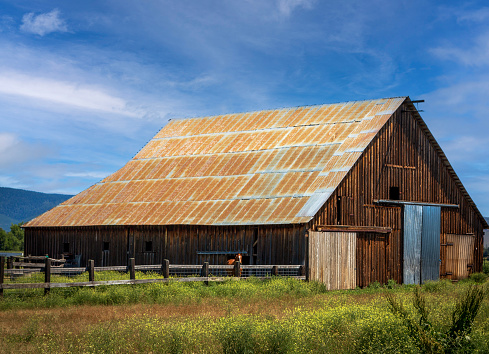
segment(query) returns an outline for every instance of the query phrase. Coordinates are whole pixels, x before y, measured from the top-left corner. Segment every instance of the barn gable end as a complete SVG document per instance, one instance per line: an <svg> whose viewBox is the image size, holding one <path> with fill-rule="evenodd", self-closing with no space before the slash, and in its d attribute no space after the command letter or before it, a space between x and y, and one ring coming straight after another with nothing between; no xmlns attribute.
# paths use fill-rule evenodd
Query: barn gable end
<svg viewBox="0 0 489 354"><path fill-rule="evenodd" d="M451 167L448 161L411 102L407 100L396 111L375 137L339 185L328 201L318 212L308 225L313 230L319 226L332 225L367 226L390 228L390 233L358 232L357 245L357 286L365 286L374 281L386 283L388 279L394 279L399 283L403 283L404 214L405 202L411 202L441 205L440 246L439 254L440 276L455 280L466 277L471 272L480 272L482 264L482 244L484 224L482 216ZM390 199L393 203L379 203ZM459 242L451 241L459 238Z"/></svg>

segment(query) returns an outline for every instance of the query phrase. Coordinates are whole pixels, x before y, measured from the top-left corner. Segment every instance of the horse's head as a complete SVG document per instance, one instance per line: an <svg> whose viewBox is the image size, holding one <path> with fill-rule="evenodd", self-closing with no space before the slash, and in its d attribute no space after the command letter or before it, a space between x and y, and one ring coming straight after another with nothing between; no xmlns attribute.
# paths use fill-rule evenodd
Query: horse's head
<svg viewBox="0 0 489 354"><path fill-rule="evenodd" d="M241 253L238 253L235 258L236 263L237 262L240 261L238 262L242 263L242 257Z"/></svg>

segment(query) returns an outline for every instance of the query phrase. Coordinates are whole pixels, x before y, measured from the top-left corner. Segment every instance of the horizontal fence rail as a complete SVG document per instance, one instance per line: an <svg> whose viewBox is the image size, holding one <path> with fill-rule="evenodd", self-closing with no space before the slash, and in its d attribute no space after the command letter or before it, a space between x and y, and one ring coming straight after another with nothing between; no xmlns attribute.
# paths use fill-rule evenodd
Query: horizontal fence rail
<svg viewBox="0 0 489 354"><path fill-rule="evenodd" d="M58 266L53 266L53 263L64 263L60 260L36 256L38 257L23 257L21 262L7 259L5 263L5 257L0 257L0 296L3 296L3 289L27 289L44 288L47 294L51 288L81 287L90 286L136 284L178 282L193 282L197 281L210 282L219 282L228 279L238 280L253 277L261 279L267 279L273 276L283 276L306 280L304 265L243 265L236 261L234 265L210 265L206 261L202 266L196 265L178 265L170 264L168 260L164 260L163 264L153 265L135 265L135 259L131 258L128 266L94 267L94 260L88 260L88 267L78 267L74 268ZM43 272L45 276L45 283L4 283L5 276L10 275L11 279L19 276L32 274L38 272ZM112 271L130 273L130 279L121 280L95 281L95 272ZM51 275L56 274L68 276L77 275L88 271L89 281L61 283L51 282ZM162 274L164 278L146 279L135 279L135 271L146 272L153 272ZM16 270L12 267L24 267ZM35 263L30 261L43 261Z"/></svg>

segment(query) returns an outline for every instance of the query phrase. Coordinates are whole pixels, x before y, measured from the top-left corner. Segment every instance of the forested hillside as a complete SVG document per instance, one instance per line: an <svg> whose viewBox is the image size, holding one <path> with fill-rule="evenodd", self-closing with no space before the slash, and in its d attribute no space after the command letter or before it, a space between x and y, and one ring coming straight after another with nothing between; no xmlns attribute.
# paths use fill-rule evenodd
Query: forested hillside
<svg viewBox="0 0 489 354"><path fill-rule="evenodd" d="M11 223L16 224L20 222L25 222L45 212L68 199L72 196L71 195L57 194L49 194L18 189L2 187L0 187L0 228L9 231Z"/></svg>

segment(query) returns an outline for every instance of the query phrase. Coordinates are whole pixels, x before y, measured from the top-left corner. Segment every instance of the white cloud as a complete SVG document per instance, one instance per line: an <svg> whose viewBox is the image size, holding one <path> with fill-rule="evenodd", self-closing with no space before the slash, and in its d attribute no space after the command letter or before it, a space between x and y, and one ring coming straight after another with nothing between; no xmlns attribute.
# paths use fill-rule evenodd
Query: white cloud
<svg viewBox="0 0 489 354"><path fill-rule="evenodd" d="M11 16L6 15L2 15L1 17L0 15L0 32L2 32L6 30L10 30L12 27L15 21L14 20Z"/></svg>
<svg viewBox="0 0 489 354"><path fill-rule="evenodd" d="M28 13L23 16L22 23L20 29L25 32L36 34L43 36L50 33L57 32L68 32L67 26L64 20L59 17L60 13L58 9L55 9L50 12L38 15L37 16L33 13Z"/></svg>
<svg viewBox="0 0 489 354"><path fill-rule="evenodd" d="M472 46L463 48L466 44L465 42L458 46L451 45L436 47L438 48L431 49L431 53L441 59L457 62L467 66L485 66L489 65L489 33L487 32L476 38Z"/></svg>
<svg viewBox="0 0 489 354"><path fill-rule="evenodd" d="M311 9L313 4L314 0L277 0L277 4L280 14L287 17L291 15L291 14L296 8L301 7L305 9Z"/></svg>
<svg viewBox="0 0 489 354"><path fill-rule="evenodd" d="M489 19L489 9L488 7L484 7L473 11L460 11L457 16L457 20L461 22L465 21L476 22L483 22Z"/></svg>
<svg viewBox="0 0 489 354"><path fill-rule="evenodd" d="M0 72L0 92L6 94L27 97L72 106L83 109L99 111L133 117L139 117L141 114L128 108L127 102L123 99L112 95L97 87L79 84L75 82L66 82L49 79L10 72Z"/></svg>
<svg viewBox="0 0 489 354"><path fill-rule="evenodd" d="M427 99L427 104L438 109L445 107L452 114L459 114L475 113L474 118L479 118L479 123L483 123L487 124L486 115L489 108L489 77L480 75L477 79L472 77L468 78L462 78L465 79L457 83L457 78L452 77L446 78L453 83L426 95Z"/></svg>
<svg viewBox="0 0 489 354"><path fill-rule="evenodd" d="M20 182L15 178L9 176L1 175L0 176L0 186L4 187L17 188L24 189L28 187L29 186Z"/></svg>
<svg viewBox="0 0 489 354"><path fill-rule="evenodd" d="M114 172L94 171L86 171L88 172L83 172L77 173L79 172L73 172L67 173L66 172L65 177L76 177L85 178L102 179Z"/></svg>
<svg viewBox="0 0 489 354"><path fill-rule="evenodd" d="M45 147L29 144L22 141L15 134L9 133L0 133L0 168L13 168L16 164L21 164L27 161L31 161L47 154L48 152Z"/></svg>

